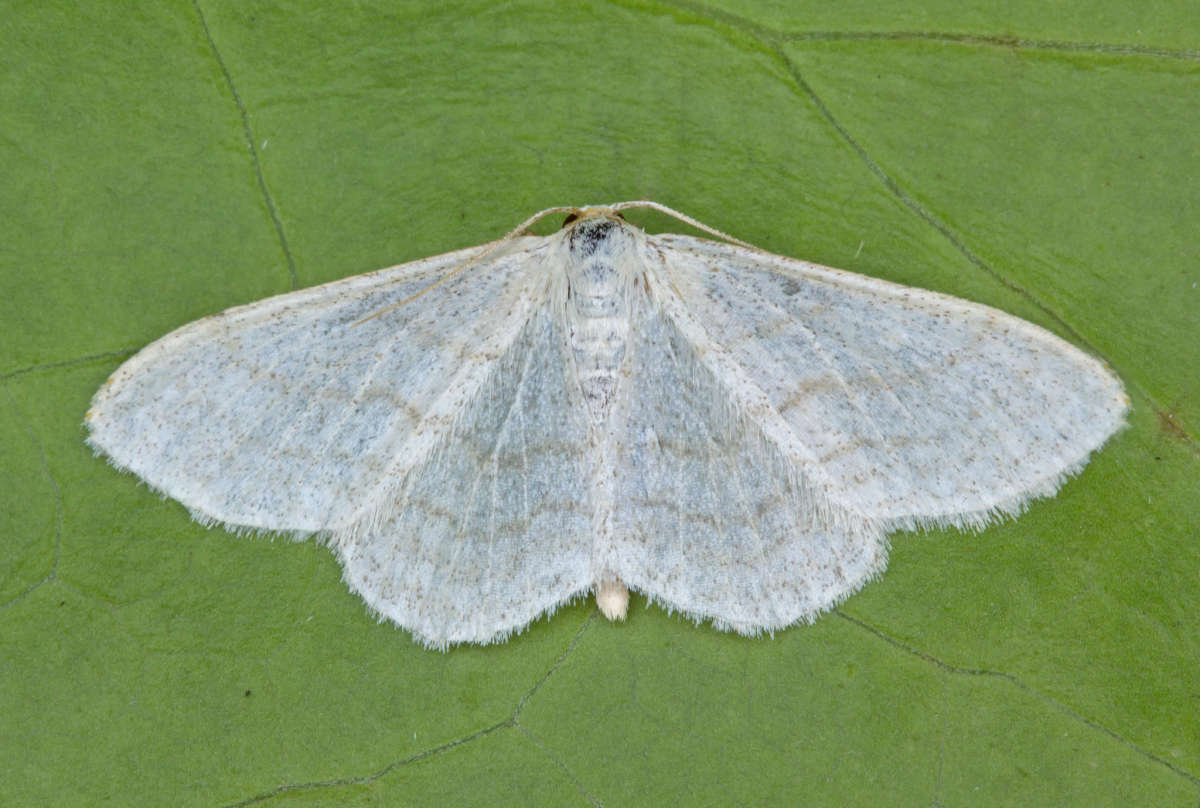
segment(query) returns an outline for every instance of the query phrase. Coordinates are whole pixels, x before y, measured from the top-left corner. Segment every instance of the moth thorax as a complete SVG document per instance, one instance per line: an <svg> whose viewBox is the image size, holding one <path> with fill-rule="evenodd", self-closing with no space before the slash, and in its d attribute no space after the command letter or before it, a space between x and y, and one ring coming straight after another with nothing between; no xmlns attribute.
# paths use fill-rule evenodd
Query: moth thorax
<svg viewBox="0 0 1200 808"><path fill-rule="evenodd" d="M593 423L598 426L604 423L615 395L620 368L625 358L630 326L630 312L633 264L636 260L634 238L625 225L607 218L589 218L581 221L572 227L567 239L567 327L572 354L581 386Z"/></svg>

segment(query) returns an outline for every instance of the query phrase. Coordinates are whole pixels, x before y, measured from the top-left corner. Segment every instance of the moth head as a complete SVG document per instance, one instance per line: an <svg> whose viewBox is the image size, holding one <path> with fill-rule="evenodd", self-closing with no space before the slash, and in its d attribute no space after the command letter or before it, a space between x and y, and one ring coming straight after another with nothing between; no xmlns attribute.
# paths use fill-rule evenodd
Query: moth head
<svg viewBox="0 0 1200 808"><path fill-rule="evenodd" d="M572 210L563 222L562 229L566 231L570 250L586 256L606 248L614 238L620 238L628 228L626 221L620 212L607 207L586 207Z"/></svg>
<svg viewBox="0 0 1200 808"><path fill-rule="evenodd" d="M591 218L604 218L614 220L626 221L622 213L618 210L608 206L586 206L578 208L571 208L564 220L561 227L565 229L576 222Z"/></svg>

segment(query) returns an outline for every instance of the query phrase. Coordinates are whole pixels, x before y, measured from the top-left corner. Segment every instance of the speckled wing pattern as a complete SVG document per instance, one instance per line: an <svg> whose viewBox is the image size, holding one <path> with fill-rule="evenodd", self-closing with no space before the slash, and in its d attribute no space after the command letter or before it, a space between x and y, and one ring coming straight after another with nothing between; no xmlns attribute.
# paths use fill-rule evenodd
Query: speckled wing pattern
<svg viewBox="0 0 1200 808"><path fill-rule="evenodd" d="M660 307L642 306L634 320L630 382L615 424L621 447L617 460L617 521L609 565L627 585L687 614L710 617L718 627L751 634L809 620L857 589L885 565L885 538L879 527L854 518L829 518L828 510L820 509L806 479L738 402L717 368L707 367L694 343Z"/></svg>
<svg viewBox="0 0 1200 808"><path fill-rule="evenodd" d="M440 278L481 251L477 247L235 307L182 327L151 344L121 366L96 394L87 417L90 444L155 488L184 503L198 519L232 528L308 534L345 527L371 510L383 480L399 459L416 463L487 377L487 363L463 360L506 351L537 301L530 265L538 260L537 248L519 240L485 260L478 276L459 275L434 288ZM418 305L400 306L383 317L360 321L431 286Z"/></svg>
<svg viewBox="0 0 1200 808"><path fill-rule="evenodd" d="M930 525L977 527L1053 493L1121 426L1128 403L1119 381L1102 363L1042 329L989 307L729 244L681 235L648 236L619 216L626 207L651 207L705 227L654 202L572 209L564 228L552 236L524 235L261 301L183 326L129 359L97 393L88 414L89 443L113 463L187 506L198 520L232 529L321 536L339 557L348 584L380 616L401 625L428 647L499 641L571 599L595 590L606 614L623 616L630 588L695 619L750 635L813 619L884 570L888 531Z"/></svg>
<svg viewBox="0 0 1200 808"><path fill-rule="evenodd" d="M545 306L536 309L514 343L491 367L487 384L466 405L440 447L407 473L394 477L404 482L371 520L333 537L348 582L376 612L409 629L427 645L443 647L448 643L494 641L591 587L591 530L587 484L588 431L583 408L571 385L561 321Z"/></svg>
<svg viewBox="0 0 1200 808"><path fill-rule="evenodd" d="M686 236L666 235L653 238L663 257L663 273L678 296L679 311L701 323L756 393L762 393L803 449L792 457L805 476L831 503L890 530L926 526L980 527L996 516L1017 514L1031 498L1052 495L1122 423L1128 400L1118 379L1100 362L1036 325L980 304L801 261Z"/></svg>

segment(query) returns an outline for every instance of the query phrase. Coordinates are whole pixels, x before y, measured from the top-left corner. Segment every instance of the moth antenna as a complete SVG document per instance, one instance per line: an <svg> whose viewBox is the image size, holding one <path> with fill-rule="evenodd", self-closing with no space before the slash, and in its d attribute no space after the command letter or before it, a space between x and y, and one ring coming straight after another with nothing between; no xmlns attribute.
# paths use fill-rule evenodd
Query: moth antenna
<svg viewBox="0 0 1200 808"><path fill-rule="evenodd" d="M482 251L420 291L399 302L375 312L351 324L352 328L360 325L414 301L480 261L500 247L519 236L528 234L528 228L545 216L563 212L575 212L576 208L568 206L561 206L544 209L533 215L499 239L485 246Z"/></svg>
<svg viewBox="0 0 1200 808"><path fill-rule="evenodd" d="M768 253L762 249L703 223L681 212L662 204L648 200L635 200L617 203L609 206L614 212L634 208L642 208L654 210L672 217L693 227L723 240L754 251L760 253Z"/></svg>

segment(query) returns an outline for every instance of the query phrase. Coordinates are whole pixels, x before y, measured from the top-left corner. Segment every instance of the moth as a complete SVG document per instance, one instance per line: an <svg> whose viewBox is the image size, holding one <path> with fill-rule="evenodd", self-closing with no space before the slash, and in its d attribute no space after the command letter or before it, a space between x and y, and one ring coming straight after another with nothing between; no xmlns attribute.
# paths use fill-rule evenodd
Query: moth
<svg viewBox="0 0 1200 808"><path fill-rule="evenodd" d="M1118 378L1100 361L1037 326L987 306L764 252L655 202L635 202L544 210L498 241L239 306L181 327L129 358L96 393L87 416L90 446L212 526L324 539L341 562L346 583L378 615L407 629L428 647L500 641L566 602L593 592L604 615L623 620L631 590L715 627L752 635L815 619L884 570L890 531L935 526L977 528L1056 492L1122 424L1129 401ZM642 232L621 215L633 207L661 211L722 240ZM550 214L567 214L562 230L534 236L525 228Z"/></svg>

